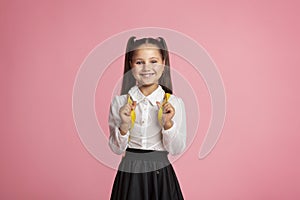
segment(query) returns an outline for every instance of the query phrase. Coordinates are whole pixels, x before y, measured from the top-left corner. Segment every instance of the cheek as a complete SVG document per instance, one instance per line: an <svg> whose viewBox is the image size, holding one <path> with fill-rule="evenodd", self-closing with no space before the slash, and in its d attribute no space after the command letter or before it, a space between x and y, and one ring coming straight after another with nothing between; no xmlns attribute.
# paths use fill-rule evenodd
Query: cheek
<svg viewBox="0 0 300 200"><path fill-rule="evenodd" d="M135 78L139 73L139 69L137 67L133 67L131 70L131 72Z"/></svg>
<svg viewBox="0 0 300 200"><path fill-rule="evenodd" d="M163 72L164 68L164 66L160 65L159 66L155 66L154 69L158 74L161 74Z"/></svg>

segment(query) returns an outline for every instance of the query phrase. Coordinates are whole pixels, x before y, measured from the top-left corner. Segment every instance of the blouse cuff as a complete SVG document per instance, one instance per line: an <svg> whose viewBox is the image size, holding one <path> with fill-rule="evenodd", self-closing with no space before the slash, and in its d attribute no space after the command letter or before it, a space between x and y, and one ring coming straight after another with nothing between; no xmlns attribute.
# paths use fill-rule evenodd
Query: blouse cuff
<svg viewBox="0 0 300 200"><path fill-rule="evenodd" d="M121 142L119 143L127 143L130 131L129 133L129 130L127 131L125 135L122 135L119 129L119 127L115 127L115 132L119 141Z"/></svg>
<svg viewBox="0 0 300 200"><path fill-rule="evenodd" d="M172 120L173 126L166 130L163 128L162 129L162 133L165 141L168 141L169 144L175 136L176 130L176 126L177 126L175 122L175 121Z"/></svg>

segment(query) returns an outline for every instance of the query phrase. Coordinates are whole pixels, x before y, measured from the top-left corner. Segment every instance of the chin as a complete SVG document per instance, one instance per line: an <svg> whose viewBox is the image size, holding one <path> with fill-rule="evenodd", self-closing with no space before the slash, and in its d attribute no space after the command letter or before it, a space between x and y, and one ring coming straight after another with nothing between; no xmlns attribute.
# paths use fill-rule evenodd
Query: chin
<svg viewBox="0 0 300 200"><path fill-rule="evenodd" d="M145 82L140 85L143 86L147 87L152 86L157 84L159 84L154 82L148 83L150 82L146 83L148 82L145 83Z"/></svg>
<svg viewBox="0 0 300 200"><path fill-rule="evenodd" d="M147 83L143 84L143 86L151 86L155 84L156 83Z"/></svg>

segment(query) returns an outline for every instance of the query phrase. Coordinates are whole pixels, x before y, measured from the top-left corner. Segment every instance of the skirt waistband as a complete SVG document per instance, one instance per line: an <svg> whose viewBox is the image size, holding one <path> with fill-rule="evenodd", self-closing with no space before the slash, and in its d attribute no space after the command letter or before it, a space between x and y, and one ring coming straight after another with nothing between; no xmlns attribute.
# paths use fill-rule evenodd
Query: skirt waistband
<svg viewBox="0 0 300 200"><path fill-rule="evenodd" d="M154 161L158 161L165 162L169 163L168 155L169 153L168 151L164 151L148 150L141 149L127 148L126 150L125 157L123 157L123 159L128 160L139 160Z"/></svg>
<svg viewBox="0 0 300 200"><path fill-rule="evenodd" d="M127 151L137 153L144 153L153 152L156 150L149 150L141 149L129 148L129 147L125 150Z"/></svg>

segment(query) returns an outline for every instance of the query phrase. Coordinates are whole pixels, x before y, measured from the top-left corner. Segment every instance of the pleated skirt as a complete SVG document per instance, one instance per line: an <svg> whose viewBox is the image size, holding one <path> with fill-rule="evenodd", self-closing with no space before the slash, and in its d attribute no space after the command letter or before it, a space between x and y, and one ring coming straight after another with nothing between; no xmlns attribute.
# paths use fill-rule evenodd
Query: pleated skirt
<svg viewBox="0 0 300 200"><path fill-rule="evenodd" d="M111 195L110 199L114 200L184 200L179 183L172 165L169 161L167 151L162 151L146 150L127 148L125 155L122 159L119 165L117 173L114 181Z"/></svg>

